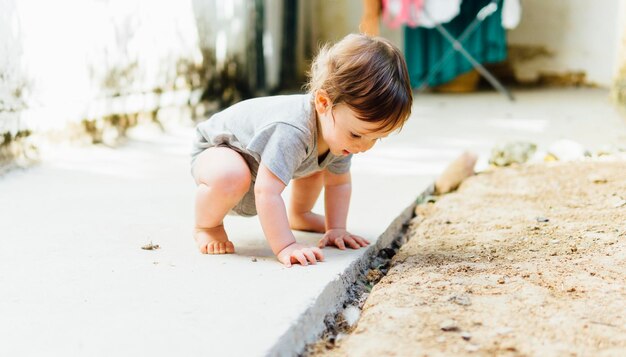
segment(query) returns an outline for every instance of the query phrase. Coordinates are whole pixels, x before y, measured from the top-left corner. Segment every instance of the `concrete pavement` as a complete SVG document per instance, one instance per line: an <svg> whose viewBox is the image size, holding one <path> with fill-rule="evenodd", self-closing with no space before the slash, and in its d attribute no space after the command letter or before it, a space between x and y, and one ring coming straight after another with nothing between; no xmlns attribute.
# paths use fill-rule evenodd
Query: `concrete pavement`
<svg viewBox="0 0 626 357"><path fill-rule="evenodd" d="M139 355L232 356L294 355L323 330L323 316L336 308L365 249L341 251L325 248L326 261L314 266L285 269L275 260L264 239L257 219L228 217L225 225L237 249L236 255L208 256L199 254L192 239L194 185L189 173L188 156L193 128L178 128L165 135L137 130L129 142L118 150L101 147L53 149L40 166L0 176L0 356L54 355L81 356ZM609 102L607 91L598 89L555 89L517 92L517 102L511 103L494 92L465 95L417 94L413 116L401 133L386 139L369 152L353 159L353 193L348 228L374 242L452 159L467 148L486 156L494 143L510 140L531 140L542 147L560 138L573 139L593 149L609 143L626 144L626 123ZM321 235L298 233L297 240L314 244ZM162 249L149 251L139 248L151 241Z"/></svg>

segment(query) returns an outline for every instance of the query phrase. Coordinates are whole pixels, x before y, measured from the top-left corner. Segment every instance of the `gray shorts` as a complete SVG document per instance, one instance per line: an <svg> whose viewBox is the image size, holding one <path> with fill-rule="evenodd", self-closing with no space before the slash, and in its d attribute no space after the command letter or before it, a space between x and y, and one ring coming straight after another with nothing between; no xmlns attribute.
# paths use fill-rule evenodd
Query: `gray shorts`
<svg viewBox="0 0 626 357"><path fill-rule="evenodd" d="M211 147L227 147L237 152L243 157L252 173L252 181L248 190L241 200L226 214L233 216L253 217L257 215L256 204L255 200L254 187L256 179L256 172L258 169L258 164L252 156L239 150L238 148L223 143L213 146L207 147L200 151L194 149L194 154L192 155L191 166L191 171L193 176L193 170L196 159L199 155L201 153Z"/></svg>

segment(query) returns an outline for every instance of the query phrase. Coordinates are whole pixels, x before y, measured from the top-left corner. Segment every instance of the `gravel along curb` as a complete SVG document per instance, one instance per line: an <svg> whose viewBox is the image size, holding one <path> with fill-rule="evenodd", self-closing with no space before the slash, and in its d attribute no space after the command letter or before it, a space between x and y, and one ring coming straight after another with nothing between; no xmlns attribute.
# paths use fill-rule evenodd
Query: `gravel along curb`
<svg viewBox="0 0 626 357"><path fill-rule="evenodd" d="M305 356L310 354L316 350L316 346L331 346L354 326L355 326L362 307L373 286L387 273L391 259L404 243L409 222L415 215L414 211L416 206L431 199L434 191L434 183L418 196L414 202L403 210L401 214L391 223L378 239L375 245L368 247L364 254L356 260L339 276L328 284L321 294L280 339L274 345L268 352L267 356L292 356L296 355Z"/></svg>

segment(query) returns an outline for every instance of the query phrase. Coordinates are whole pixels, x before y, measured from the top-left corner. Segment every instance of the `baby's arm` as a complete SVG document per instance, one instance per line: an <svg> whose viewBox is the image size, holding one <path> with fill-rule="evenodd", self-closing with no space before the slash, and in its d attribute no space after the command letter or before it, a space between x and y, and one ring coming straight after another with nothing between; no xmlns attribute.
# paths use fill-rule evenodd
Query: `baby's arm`
<svg viewBox="0 0 626 357"><path fill-rule="evenodd" d="M334 245L341 249L345 249L346 244L352 248L357 249L370 243L367 240L359 236L351 234L346 230L347 222L347 217L351 193L351 177L350 172L342 174L334 174L325 169L324 173L325 193L325 204L326 232L323 238L319 241L318 246L321 248L328 245Z"/></svg>
<svg viewBox="0 0 626 357"><path fill-rule="evenodd" d="M288 267L293 263L299 263L307 266L309 262L315 264L317 260L323 260L323 254L319 248L313 247L308 247L297 243L293 234L290 229L284 202L281 196L282 191L286 188L284 183L269 170L266 166L260 163L254 190L257 210L263 231L273 252L281 263Z"/></svg>

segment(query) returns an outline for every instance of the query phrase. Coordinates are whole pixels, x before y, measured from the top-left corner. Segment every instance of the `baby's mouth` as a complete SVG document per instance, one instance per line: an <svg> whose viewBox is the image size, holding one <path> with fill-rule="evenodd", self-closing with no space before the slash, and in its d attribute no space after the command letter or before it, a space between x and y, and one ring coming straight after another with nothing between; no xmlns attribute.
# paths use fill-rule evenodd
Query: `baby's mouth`
<svg viewBox="0 0 626 357"><path fill-rule="evenodd" d="M350 153L350 152L344 149L342 152L343 155L346 156L352 153Z"/></svg>

